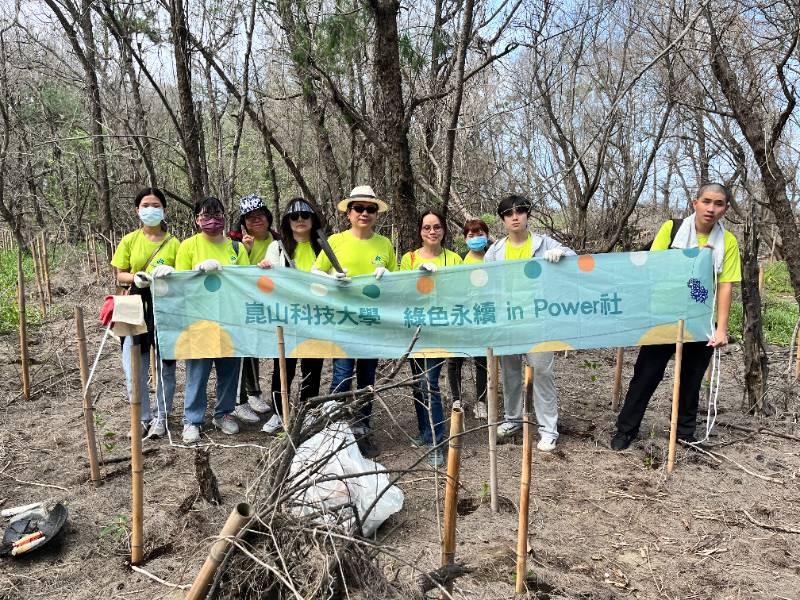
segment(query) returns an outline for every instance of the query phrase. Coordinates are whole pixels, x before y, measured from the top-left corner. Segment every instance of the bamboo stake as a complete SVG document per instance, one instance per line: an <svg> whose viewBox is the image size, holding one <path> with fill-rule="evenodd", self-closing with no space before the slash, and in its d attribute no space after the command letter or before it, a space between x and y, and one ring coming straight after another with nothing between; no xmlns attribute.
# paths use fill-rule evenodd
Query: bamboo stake
<svg viewBox="0 0 800 600"><path fill-rule="evenodd" d="M41 312L43 317L46 317L47 313L46 299L43 284L43 276L41 262L36 238L32 238L30 245L30 251L34 267L34 271Z"/></svg>
<svg viewBox="0 0 800 600"><path fill-rule="evenodd" d="M85 429L90 470L90 478L96 488L101 483L95 435L94 412L89 383L89 365L87 353L83 311L82 307L76 305L74 314L77 336L78 353L81 381L82 398Z"/></svg>
<svg viewBox="0 0 800 600"><path fill-rule="evenodd" d="M618 410L621 398L621 386L622 372L624 361L624 348L620 347L616 349L616 358L613 387L612 396L612 409L615 413Z"/></svg>
<svg viewBox="0 0 800 600"><path fill-rule="evenodd" d="M143 559L143 476L141 410L141 399L142 393L139 376L141 365L141 345L133 343L130 350L130 364L132 383L132 395L130 405L131 435L132 512L131 527L131 565L140 565Z"/></svg>
<svg viewBox="0 0 800 600"><path fill-rule="evenodd" d="M156 355L155 346L154 344L150 346L150 390L155 393L157 389L158 382L157 381L157 374Z"/></svg>
<svg viewBox="0 0 800 600"><path fill-rule="evenodd" d="M87 271L91 271L91 243L90 245L91 228L89 227L85 235L86 251L86 259Z"/></svg>
<svg viewBox="0 0 800 600"><path fill-rule="evenodd" d="M520 493L517 550L516 575L516 594L524 593L527 573L527 547L530 485L532 453L531 442L531 408L533 401L533 385L534 371L532 366L525 366L525 386L523 416L523 438L522 459L520 483Z"/></svg>
<svg viewBox="0 0 800 600"><path fill-rule="evenodd" d="M25 400L30 400L31 385L29 367L29 358L27 332L26 300L25 295L25 283L23 265L23 257L21 244L18 244L17 261L17 298L19 313L19 327L21 370L23 396Z"/></svg>
<svg viewBox="0 0 800 600"><path fill-rule="evenodd" d="M765 280L765 270L763 264L759 263L758 268L758 286L759 296L763 296Z"/></svg>
<svg viewBox="0 0 800 600"><path fill-rule="evenodd" d="M497 467L497 431L498 409L498 399L497 370L496 366L497 360L494 355L493 348L489 347L487 350L487 378L489 450L489 470L490 504L492 512L496 513L499 511L498 500Z"/></svg>
<svg viewBox="0 0 800 600"><path fill-rule="evenodd" d="M284 430L288 431L289 421L289 409L290 411L289 398L288 379L287 370L283 326L277 326L276 330L279 358L279 367L281 394L282 412Z"/></svg>
<svg viewBox="0 0 800 600"><path fill-rule="evenodd" d="M795 380L800 379L800 334L798 334L797 339L797 346L795 354L796 354L795 375Z"/></svg>
<svg viewBox="0 0 800 600"><path fill-rule="evenodd" d="M442 567L453 564L454 560L456 543L456 526L458 491L460 472L460 463L462 447L463 419L464 414L462 408L457 406L452 409L450 428L446 486L444 505L444 514L441 562ZM452 592L452 580L445 585L448 592Z"/></svg>
<svg viewBox="0 0 800 600"><path fill-rule="evenodd" d="M201 568L184 600L201 600L206 598L209 586L217 569L224 558L230 546L230 540L239 534L250 518L252 514L251 506L247 503L239 503L230 514L216 541L210 549L209 555Z"/></svg>
<svg viewBox="0 0 800 600"><path fill-rule="evenodd" d="M672 402L670 436L669 441L667 471L667 476L673 472L676 449L677 439L677 427L679 403L682 360L684 336L684 320L679 320L675 354L675 363Z"/></svg>
<svg viewBox="0 0 800 600"><path fill-rule="evenodd" d="M96 238L93 233L91 240L92 240L92 258L94 266L95 274L96 278L96 282L100 282L100 271L97 254L97 247Z"/></svg>
<svg viewBox="0 0 800 600"><path fill-rule="evenodd" d="M49 267L49 255L47 247L47 239L45 234L43 231L40 238L41 253L45 278L45 288L48 306L52 304L52 292Z"/></svg>

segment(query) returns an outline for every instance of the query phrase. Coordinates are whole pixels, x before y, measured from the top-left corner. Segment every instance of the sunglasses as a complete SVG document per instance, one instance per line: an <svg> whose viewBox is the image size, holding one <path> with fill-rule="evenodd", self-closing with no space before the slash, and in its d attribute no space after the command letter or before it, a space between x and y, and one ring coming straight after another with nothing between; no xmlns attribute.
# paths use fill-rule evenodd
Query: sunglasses
<svg viewBox="0 0 800 600"><path fill-rule="evenodd" d="M361 213L366 212L369 214L374 214L378 212L378 206L374 204L363 205L361 204L353 204L350 208L354 211L360 214Z"/></svg>
<svg viewBox="0 0 800 600"><path fill-rule="evenodd" d="M293 221L297 221L301 219L304 220L310 220L312 217L312 213L307 211L302 211L289 214L289 218Z"/></svg>
<svg viewBox="0 0 800 600"><path fill-rule="evenodd" d="M513 208L510 208L502 212L502 216L503 218L514 215L514 214L519 215L523 215L523 214L527 215L529 212L529 207L522 206L518 206Z"/></svg>

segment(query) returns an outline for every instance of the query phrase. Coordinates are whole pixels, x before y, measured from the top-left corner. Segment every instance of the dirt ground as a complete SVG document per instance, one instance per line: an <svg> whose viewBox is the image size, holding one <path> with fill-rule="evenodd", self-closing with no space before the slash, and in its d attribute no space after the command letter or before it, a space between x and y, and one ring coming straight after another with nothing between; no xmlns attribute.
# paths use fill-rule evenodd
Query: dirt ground
<svg viewBox="0 0 800 600"><path fill-rule="evenodd" d="M556 358L562 434L555 453L534 452L530 504L528 598L800 598L800 438L798 386L785 383L787 349L771 348L771 399L777 414L759 421L742 413L741 352L735 344L724 351L719 424L706 447L722 459L680 447L673 477L665 477L670 383L661 384L642 425L642 437L627 451L618 454L608 448L615 418L610 407L614 351L584 351ZM85 307L90 358L96 354L102 332L96 318L105 288L82 273L68 292L62 274L55 279L57 309L46 325L31 332L33 400L21 400L17 336L0 336L0 509L47 499L65 501L70 514L63 536L27 559L0 559L0 599L47 598L95 599L179 597L175 591L127 567L130 478L128 462L102 466L103 485L95 489L89 482L72 309L77 303ZM248 447L212 449L211 464L219 480L224 503L219 508L199 501L189 513L181 514L177 506L196 489L192 451L171 446L167 440L145 442L145 448L157 448L145 457L145 570L173 584L190 584L207 553L210 536L217 534L231 508L246 497L263 453L272 440L254 426L234 438L210 430L210 438L224 444L253 444ZM511 598L513 594L521 445L509 443L498 447L499 487L507 509L495 515L489 509L487 435L483 428L467 435L462 462L456 557L475 569L455 583L454 598ZM443 476L424 466L401 481L406 505L376 535L397 558L379 557L387 578L407 583L439 565ZM105 348L93 387L99 415L98 430L106 458L128 455L128 411L117 343ZM377 444L384 450L378 461L390 468L404 468L420 455L382 409L376 409ZM383 397L402 427L414 435L414 415L409 393L401 389ZM172 430L179 439L183 376L180 368ZM730 425L753 429L761 426L796 439L732 429ZM634 349L625 352L624 382L631 376ZM262 361L262 386L267 386L272 366ZM480 427L469 410L466 428ZM465 382L468 400L472 400L472 382Z"/></svg>

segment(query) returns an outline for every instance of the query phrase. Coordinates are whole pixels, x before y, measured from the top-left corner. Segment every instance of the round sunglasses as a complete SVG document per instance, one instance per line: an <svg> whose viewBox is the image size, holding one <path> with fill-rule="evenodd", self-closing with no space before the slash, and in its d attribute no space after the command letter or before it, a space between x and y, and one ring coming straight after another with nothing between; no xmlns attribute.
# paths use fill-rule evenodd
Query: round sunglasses
<svg viewBox="0 0 800 600"><path fill-rule="evenodd" d="M307 211L299 211L301 212L296 212L289 214L289 218L293 221L297 221L301 219L304 220L310 220L312 217L312 213Z"/></svg>
<svg viewBox="0 0 800 600"><path fill-rule="evenodd" d="M365 212L369 214L374 214L378 212L378 206L374 204L363 205L361 204L353 204L350 208L359 214Z"/></svg>

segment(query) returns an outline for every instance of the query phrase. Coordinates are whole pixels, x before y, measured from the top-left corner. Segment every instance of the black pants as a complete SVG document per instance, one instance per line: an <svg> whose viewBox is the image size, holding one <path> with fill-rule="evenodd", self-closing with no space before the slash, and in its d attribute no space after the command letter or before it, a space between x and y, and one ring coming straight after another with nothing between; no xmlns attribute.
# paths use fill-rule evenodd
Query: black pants
<svg viewBox="0 0 800 600"><path fill-rule="evenodd" d="M666 367L675 350L675 344L642 346L635 364L633 377L617 420L617 431L621 433L637 434L649 401L663 377ZM699 399L699 393L703 377L713 354L713 348L707 346L705 342L684 343L681 370L677 433L680 438L694 437Z"/></svg>
<svg viewBox="0 0 800 600"><path fill-rule="evenodd" d="M241 404L245 403L250 395L256 396L261 394L261 390L259 380L259 358L242 358L242 372L240 390L239 396L237 404Z"/></svg>
<svg viewBox="0 0 800 600"><path fill-rule="evenodd" d="M448 381L453 402L461 402L461 387L462 371L463 365L466 359L463 357L456 357L447 359L447 371ZM487 361L486 357L474 357L476 376L475 380L476 394L476 402L486 401L487 379Z"/></svg>
<svg viewBox="0 0 800 600"><path fill-rule="evenodd" d="M321 375L324 359L310 358L305 358L300 361L302 379L300 390L300 400L303 401L319 395L321 380ZM282 398L280 376L279 359L274 359L271 387L274 409L282 417ZM295 375L298 360L294 358L286 358L287 381L287 387L290 387Z"/></svg>

